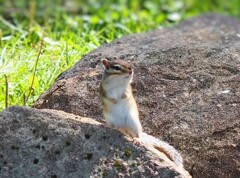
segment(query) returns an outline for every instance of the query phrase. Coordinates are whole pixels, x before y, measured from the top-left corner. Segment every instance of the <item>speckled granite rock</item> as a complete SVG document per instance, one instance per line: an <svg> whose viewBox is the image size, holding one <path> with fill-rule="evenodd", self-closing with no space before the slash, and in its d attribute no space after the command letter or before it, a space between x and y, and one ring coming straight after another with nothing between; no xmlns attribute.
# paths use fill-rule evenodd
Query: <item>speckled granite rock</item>
<svg viewBox="0 0 240 178"><path fill-rule="evenodd" d="M43 94L35 104L36 108L51 108L89 117L102 121L101 108L101 102L98 90L101 75L100 60L104 58L118 58L130 61L135 68L134 91L139 108L144 130L148 133L169 142L177 148L183 155L186 167L193 177L202 178L233 178L240 177L240 77L240 20L230 17L213 14L208 14L187 20L172 28L128 36L102 46L84 57L70 69L60 75L50 89Z"/></svg>
<svg viewBox="0 0 240 178"><path fill-rule="evenodd" d="M69 178L110 177L151 177L172 178L176 177L186 178L190 177L186 171L175 166L164 154L156 153L150 149L141 146L137 146L133 144L116 131L106 127L98 122L91 119L77 116L60 111L52 110L43 110L31 109L23 107L12 107L0 112L0 178L26 177L37 178L41 177L64 178Z"/></svg>

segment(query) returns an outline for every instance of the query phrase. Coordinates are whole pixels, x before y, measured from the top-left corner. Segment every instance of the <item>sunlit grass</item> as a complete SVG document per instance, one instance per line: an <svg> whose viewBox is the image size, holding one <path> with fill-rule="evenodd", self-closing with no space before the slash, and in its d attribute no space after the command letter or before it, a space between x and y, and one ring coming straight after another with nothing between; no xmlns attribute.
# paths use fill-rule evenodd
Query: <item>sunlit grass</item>
<svg viewBox="0 0 240 178"><path fill-rule="evenodd" d="M171 26L184 19L202 12L213 11L240 16L240 10L238 4L238 0L225 1L221 0L209 1L205 0L201 1L183 0L166 0L140 1L134 0L130 1L124 0L112 1L114 0L93 0L86 2L74 0L65 1L61 0L52 1L40 0L26 1L28 0L8 1L0 0L0 39L0 111L5 107L6 95L6 87L5 76L7 76L8 84L8 105L23 105L25 101L31 90L30 96L25 105L31 106L36 100L42 92L46 91L60 73L73 65L84 55L100 46L101 44L110 42L117 38L134 33L138 33L160 28ZM32 90L30 88L33 78L35 65L40 49L42 54L39 56L37 68ZM43 45L41 49L41 43L43 40Z"/></svg>

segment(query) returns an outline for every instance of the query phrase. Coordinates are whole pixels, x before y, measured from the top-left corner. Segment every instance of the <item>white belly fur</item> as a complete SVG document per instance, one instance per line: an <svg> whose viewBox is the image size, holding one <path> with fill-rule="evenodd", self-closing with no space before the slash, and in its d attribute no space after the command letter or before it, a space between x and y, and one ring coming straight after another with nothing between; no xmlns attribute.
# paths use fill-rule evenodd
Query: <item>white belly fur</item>
<svg viewBox="0 0 240 178"><path fill-rule="evenodd" d="M118 128L126 126L126 121L129 114L129 113L125 111L128 111L128 103L127 99L121 99L123 100L118 100L118 102L116 104L110 103L112 101L108 101L106 102L108 110L108 113L104 115L108 124L112 125L118 129Z"/></svg>
<svg viewBox="0 0 240 178"><path fill-rule="evenodd" d="M132 132L134 132L130 135L138 135L140 134L142 130L141 125L139 121L137 108L135 107L133 107L135 103L129 103L129 99L121 99L115 104L114 105L111 101L107 100L104 101L107 107L108 112L104 113L104 116L106 120L107 124L108 124L116 129L127 129Z"/></svg>

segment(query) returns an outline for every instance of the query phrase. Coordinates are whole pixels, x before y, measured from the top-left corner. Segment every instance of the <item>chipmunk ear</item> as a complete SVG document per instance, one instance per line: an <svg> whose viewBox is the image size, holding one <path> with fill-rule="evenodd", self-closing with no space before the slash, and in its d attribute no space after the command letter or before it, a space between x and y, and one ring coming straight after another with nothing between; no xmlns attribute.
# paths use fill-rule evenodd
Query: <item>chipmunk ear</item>
<svg viewBox="0 0 240 178"><path fill-rule="evenodd" d="M110 67L109 62L107 59L103 59L102 62L106 70L107 68L107 71Z"/></svg>

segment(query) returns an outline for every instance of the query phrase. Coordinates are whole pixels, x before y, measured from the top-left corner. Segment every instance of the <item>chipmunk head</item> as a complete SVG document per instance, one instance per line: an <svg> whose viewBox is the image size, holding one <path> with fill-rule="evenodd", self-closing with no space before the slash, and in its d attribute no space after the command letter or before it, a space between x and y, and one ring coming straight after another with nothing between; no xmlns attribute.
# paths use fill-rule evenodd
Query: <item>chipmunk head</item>
<svg viewBox="0 0 240 178"><path fill-rule="evenodd" d="M106 59L103 59L102 62L104 66L105 70L104 77L104 79L112 79L119 82L120 83L124 82L128 82L130 83L132 79L133 75L133 70L128 62L121 60L116 60L110 61Z"/></svg>

